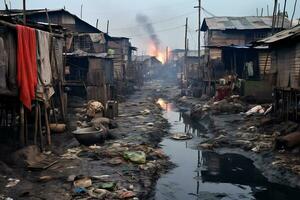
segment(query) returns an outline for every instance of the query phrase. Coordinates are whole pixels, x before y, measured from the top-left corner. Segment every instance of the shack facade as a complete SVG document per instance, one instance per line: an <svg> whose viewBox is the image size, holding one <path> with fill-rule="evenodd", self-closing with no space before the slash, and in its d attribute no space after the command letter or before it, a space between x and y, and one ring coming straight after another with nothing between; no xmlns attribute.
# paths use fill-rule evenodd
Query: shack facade
<svg viewBox="0 0 300 200"><path fill-rule="evenodd" d="M282 118L286 119L290 119L299 120L299 113L300 91L300 24L292 28L278 33L270 37L268 37L258 41L256 44L261 45L268 45L271 50L271 65L270 72L272 85L274 89L275 99L274 98L275 107L275 111L279 113Z"/></svg>
<svg viewBox="0 0 300 200"><path fill-rule="evenodd" d="M202 74L205 90L210 92L211 88L207 89L207 85L212 85L218 79L229 73L241 74L241 70L237 73L235 70L238 68L237 57L238 55L234 53L240 50L244 50L248 48L250 43L265 37L270 36L273 30L272 27L272 17L258 17L219 17L205 18L202 25L201 29L204 33L205 58L206 62L203 67ZM264 69L264 72L269 68L264 66L270 62L267 60L268 51L260 51L257 57L256 68ZM274 30L277 31L281 29L282 19L281 17ZM283 28L287 28L290 24L289 20L285 18L284 24ZM228 58L228 55L230 46L235 47ZM231 71L227 70L231 67ZM227 60L231 58L231 61Z"/></svg>

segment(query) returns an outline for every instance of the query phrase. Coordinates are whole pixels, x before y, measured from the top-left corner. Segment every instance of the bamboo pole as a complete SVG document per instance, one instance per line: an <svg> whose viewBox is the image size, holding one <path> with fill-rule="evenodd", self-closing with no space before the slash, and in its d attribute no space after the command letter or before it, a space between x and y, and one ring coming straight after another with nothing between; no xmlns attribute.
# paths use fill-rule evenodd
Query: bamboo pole
<svg viewBox="0 0 300 200"><path fill-rule="evenodd" d="M48 111L46 103L44 103L44 110L45 124L47 136L47 141L48 145L51 145L51 133L49 124Z"/></svg>
<svg viewBox="0 0 300 200"><path fill-rule="evenodd" d="M42 126L41 112L41 108L39 103L38 105L38 114L39 112L38 116L39 132L38 130L40 137L40 145L42 152L44 149L44 144L43 146L44 141L43 141Z"/></svg>
<svg viewBox="0 0 300 200"><path fill-rule="evenodd" d="M24 129L24 106L21 102L20 107L20 134L19 132L20 142L21 146L24 146L25 144Z"/></svg>
<svg viewBox="0 0 300 200"><path fill-rule="evenodd" d="M38 128L39 124L38 122L40 121L38 120L39 118L38 114L39 116L38 105L38 101L36 101L35 108L35 118L34 133L34 143L36 146L37 142L37 135L39 127Z"/></svg>

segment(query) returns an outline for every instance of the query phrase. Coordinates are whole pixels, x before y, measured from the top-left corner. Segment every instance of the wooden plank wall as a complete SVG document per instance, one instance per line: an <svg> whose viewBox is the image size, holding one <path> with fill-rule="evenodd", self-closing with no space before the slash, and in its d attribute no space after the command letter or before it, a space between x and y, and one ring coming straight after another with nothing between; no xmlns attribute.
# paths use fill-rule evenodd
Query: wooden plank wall
<svg viewBox="0 0 300 200"><path fill-rule="evenodd" d="M259 66L261 77L266 74L270 74L271 66L271 53L267 52L260 52L259 55Z"/></svg>

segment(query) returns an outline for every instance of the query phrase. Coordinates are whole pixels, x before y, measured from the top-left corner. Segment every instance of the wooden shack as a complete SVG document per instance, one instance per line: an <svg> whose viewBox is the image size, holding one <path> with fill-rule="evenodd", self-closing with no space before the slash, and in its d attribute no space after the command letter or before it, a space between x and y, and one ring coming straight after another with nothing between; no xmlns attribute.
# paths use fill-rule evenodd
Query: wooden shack
<svg viewBox="0 0 300 200"><path fill-rule="evenodd" d="M293 119L298 121L300 114L299 110L300 98L300 24L292 28L278 33L270 37L265 38L256 42L257 45L268 45L271 50L271 67L269 72L271 76L272 84L274 88L274 96L275 110L279 113L282 118L287 119Z"/></svg>
<svg viewBox="0 0 300 200"><path fill-rule="evenodd" d="M252 42L266 37L271 35L272 31L272 17L265 17L251 16L249 17L219 17L205 18L202 24L201 31L205 32L204 33L204 41L206 62L203 67L202 71L202 75L204 86L212 83L207 82L214 82L218 79L222 77L226 74L226 70L222 58L222 47L231 46L248 46ZM261 64L265 65L263 58L266 58L266 53L262 52L259 59L262 63ZM284 29L289 27L290 23L288 19L285 19L284 24ZM280 28L279 25L275 27L275 31L281 30L282 26ZM280 18L279 23L277 23L281 25L282 18ZM234 58L227 58L230 59L234 62Z"/></svg>

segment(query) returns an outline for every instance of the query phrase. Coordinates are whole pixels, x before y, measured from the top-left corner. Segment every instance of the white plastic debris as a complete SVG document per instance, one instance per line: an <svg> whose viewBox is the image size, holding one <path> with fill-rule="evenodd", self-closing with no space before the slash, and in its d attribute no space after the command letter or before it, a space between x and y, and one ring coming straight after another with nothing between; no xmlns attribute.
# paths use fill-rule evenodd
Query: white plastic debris
<svg viewBox="0 0 300 200"><path fill-rule="evenodd" d="M272 111L273 107L272 105L265 111L264 115L266 115L270 113Z"/></svg>
<svg viewBox="0 0 300 200"><path fill-rule="evenodd" d="M254 107L248 111L246 113L247 116L254 115L252 114L258 113L263 114L265 112L263 107L260 105L258 105Z"/></svg>
<svg viewBox="0 0 300 200"><path fill-rule="evenodd" d="M8 181L7 185L4 187L8 188L16 186L20 181L19 179L11 178L9 178Z"/></svg>

